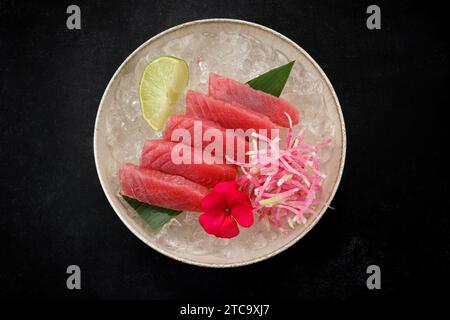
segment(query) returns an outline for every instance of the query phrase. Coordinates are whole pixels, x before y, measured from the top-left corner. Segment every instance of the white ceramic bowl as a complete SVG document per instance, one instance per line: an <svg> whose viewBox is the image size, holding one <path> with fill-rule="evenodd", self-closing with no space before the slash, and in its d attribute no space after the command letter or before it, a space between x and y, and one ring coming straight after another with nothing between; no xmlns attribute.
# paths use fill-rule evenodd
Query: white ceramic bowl
<svg viewBox="0 0 450 320"><path fill-rule="evenodd" d="M345 126L338 99L329 80L315 61L298 45L286 37L264 26L244 21L228 19L208 19L186 23L169 29L148 40L132 53L119 67L108 84L100 103L95 125L94 140L94 150L96 166L100 181L107 198L114 210L122 221L135 235L149 246L161 253L180 261L196 265L212 267L232 267L254 263L271 257L291 246L305 235L315 225L325 212L337 189L344 166L346 145ZM160 55L166 55L178 45L176 39L188 39L193 48L202 36L223 37L231 47L236 46L236 50L248 50L248 48L232 41L236 39L253 39L251 43L268 49L280 59L297 60L290 77L297 77L297 87L292 89L294 95L298 94L297 98L304 102L319 101L320 106L310 106L310 111L305 113L300 105L301 114L306 122L311 124L318 119L326 118L331 124L322 128L330 128L334 138L333 145L324 168L327 177L325 181L322 196L324 203L317 216L309 219L307 224L295 229L287 235L281 235L259 247L239 255L234 255L229 252L225 256L212 253L199 254L187 248L171 248L158 242L158 232L150 230L126 203L118 195L117 169L119 164L117 153L126 143L121 144L120 139L111 139L110 122L123 108L117 102L118 90L132 90L137 91L137 81L125 83L132 73L138 74L144 66L141 62ZM259 48L255 48L245 61L236 61L240 68L245 68L245 64L254 73ZM226 246L231 245L240 250L239 237L227 241ZM201 71L201 63L197 59L190 61L192 72L200 65L199 72ZM142 121L143 136L154 137L146 125ZM227 70L212 67L212 71L220 72L227 76ZM206 85L197 80L197 85L190 83L200 90ZM173 43L173 49L169 48L162 50L167 43ZM134 101L134 116L140 107ZM203 50L215 50L212 44L208 49L203 46ZM285 90L282 96L290 101L290 96L284 96ZM235 59L242 59L239 54ZM247 232L252 232L250 227ZM201 79L202 75L196 75ZM119 126L121 130L126 130Z"/></svg>

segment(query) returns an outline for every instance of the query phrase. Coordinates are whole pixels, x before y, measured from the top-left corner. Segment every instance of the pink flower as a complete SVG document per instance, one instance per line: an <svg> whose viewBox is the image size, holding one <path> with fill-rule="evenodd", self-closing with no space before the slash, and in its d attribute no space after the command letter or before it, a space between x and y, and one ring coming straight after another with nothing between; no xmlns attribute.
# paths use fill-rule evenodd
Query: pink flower
<svg viewBox="0 0 450 320"><path fill-rule="evenodd" d="M243 192L239 191L235 180L230 182L224 182L217 184L211 192L202 199L201 205L204 213L199 216L199 221L201 225L208 234L212 234L221 238L231 238L237 236L239 233L238 223L243 227L250 227L253 223L253 209L247 195Z"/></svg>

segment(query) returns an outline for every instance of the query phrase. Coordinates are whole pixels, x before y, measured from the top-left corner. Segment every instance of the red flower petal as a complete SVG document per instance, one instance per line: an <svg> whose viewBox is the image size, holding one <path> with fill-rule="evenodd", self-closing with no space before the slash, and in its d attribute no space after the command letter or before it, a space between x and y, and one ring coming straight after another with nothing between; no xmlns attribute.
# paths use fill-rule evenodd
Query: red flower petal
<svg viewBox="0 0 450 320"><path fill-rule="evenodd" d="M239 234L238 223L244 227L250 227L253 223L253 212L250 200L246 194L238 190L237 181L221 182L215 186L212 192L205 196L202 200L202 209L204 213L199 216L199 222L207 233L223 238L231 238Z"/></svg>
<svg viewBox="0 0 450 320"><path fill-rule="evenodd" d="M237 204L243 204L251 207L251 203L247 195L243 192L236 189L230 189L225 195L226 203L227 207L231 208L233 206Z"/></svg>
<svg viewBox="0 0 450 320"><path fill-rule="evenodd" d="M215 192L211 192L204 197L201 202L202 211L206 213L219 214L225 214L226 203L225 196L221 193Z"/></svg>
<svg viewBox="0 0 450 320"><path fill-rule="evenodd" d="M237 236L239 233L239 229L236 220L230 215L226 215L223 224L219 232L216 236L222 238L231 238Z"/></svg>
<svg viewBox="0 0 450 320"><path fill-rule="evenodd" d="M251 205L241 204L240 205L239 203L232 206L231 211L232 216L236 219L239 224L244 227L249 227L253 224L254 220L254 218L253 211Z"/></svg>
<svg viewBox="0 0 450 320"><path fill-rule="evenodd" d="M199 216L199 222L204 229L208 234L216 235L219 233L222 226L227 213L223 212L223 214L204 213Z"/></svg>
<svg viewBox="0 0 450 320"><path fill-rule="evenodd" d="M199 216L199 221L202 226L207 233L223 238L231 238L236 236L239 234L239 230L237 224L235 220L231 215L223 214L218 214L204 213Z"/></svg>

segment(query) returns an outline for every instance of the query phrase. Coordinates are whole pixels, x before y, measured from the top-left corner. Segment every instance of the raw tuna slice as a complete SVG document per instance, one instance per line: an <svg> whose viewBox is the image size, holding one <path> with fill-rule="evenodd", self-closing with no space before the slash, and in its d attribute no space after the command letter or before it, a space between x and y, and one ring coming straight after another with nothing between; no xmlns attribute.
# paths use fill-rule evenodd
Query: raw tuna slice
<svg viewBox="0 0 450 320"><path fill-rule="evenodd" d="M284 112L288 113L292 120L293 124L297 124L299 121L299 112L295 107L285 100L276 97L259 90L255 90L248 85L236 81L210 72L209 81L209 86L208 93L211 97L231 103L238 103L250 109L261 113L269 117L272 121L281 126L285 127L289 127L289 121Z"/></svg>
<svg viewBox="0 0 450 320"><path fill-rule="evenodd" d="M199 184L209 187L213 187L220 182L235 180L237 175L237 170L235 166L224 164L208 164L204 163L198 164L194 164L194 151L195 149L185 145L183 148L188 149L190 155L189 160L189 164L180 163L176 165L172 159L172 149L178 145L177 143L161 140L148 140L144 145L141 157L141 167L157 170L170 174L181 176ZM176 149L175 152L178 150L178 154L180 153L180 149ZM200 155L202 155L202 150L196 149L200 151ZM210 158L208 163L212 163Z"/></svg>
<svg viewBox="0 0 450 320"><path fill-rule="evenodd" d="M191 181L180 176L171 175L158 171L139 167L133 164L122 164L119 174L120 178L120 185L122 194L146 203L170 209L186 211L201 211L201 201L208 192L208 188Z"/></svg>
<svg viewBox="0 0 450 320"><path fill-rule="evenodd" d="M230 103L210 97L194 91L188 91L186 97L186 110L187 114L194 115L204 119L215 121L225 128L242 129L244 130L253 129L257 130L266 128L269 134L271 129L276 129L277 127L267 116L244 107L238 104Z"/></svg>
<svg viewBox="0 0 450 320"><path fill-rule="evenodd" d="M197 132L201 127L201 133L199 134L202 138L200 144L196 147L204 149L212 142L210 140L204 141L203 136L209 129L215 129L221 132L223 145L222 156L223 163L226 163L225 155L236 161L242 162L246 159L245 154L249 149L248 142L243 137L227 131L217 123L212 121L202 119L198 117L190 115L171 115L168 119L163 138L168 141L172 141L172 133L177 129L184 129L188 131L191 138L187 144L194 147L194 124L197 123ZM227 144L229 145L229 149L227 151ZM179 140L173 140L175 142L179 142ZM215 151L211 153L215 156Z"/></svg>

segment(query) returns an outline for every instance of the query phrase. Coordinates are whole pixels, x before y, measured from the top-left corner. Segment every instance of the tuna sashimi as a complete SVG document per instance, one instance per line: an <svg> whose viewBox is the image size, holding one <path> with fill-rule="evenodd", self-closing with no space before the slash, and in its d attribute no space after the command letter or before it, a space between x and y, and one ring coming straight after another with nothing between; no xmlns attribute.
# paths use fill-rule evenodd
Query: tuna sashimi
<svg viewBox="0 0 450 320"><path fill-rule="evenodd" d="M209 87L208 92L209 96L234 104L237 103L257 112L261 113L269 117L272 121L281 126L285 127L289 127L289 121L284 112L288 113L291 118L294 125L299 122L299 112L295 107L286 100L273 96L262 91L251 88L250 86L225 77L220 76L210 72L209 81Z"/></svg>
<svg viewBox="0 0 450 320"><path fill-rule="evenodd" d="M194 91L188 91L186 97L186 113L188 114L197 116L204 119L215 121L225 128L241 129L245 130L252 129L267 129L268 133L270 133L270 129L276 129L277 127L268 117L262 114L246 108L236 103L230 103L210 97Z"/></svg>
<svg viewBox="0 0 450 320"><path fill-rule="evenodd" d="M158 171L139 167L133 164L123 164L119 171L121 193L124 195L146 203L175 210L190 211L201 211L201 201L208 192L208 188L180 176L171 175Z"/></svg>
<svg viewBox="0 0 450 320"><path fill-rule="evenodd" d="M210 129L214 129L220 131L222 135L223 148L222 151L222 159L225 164L225 155L234 160L242 163L246 157L244 156L245 152L249 151L249 146L247 141L242 137L236 134L227 131L216 122L202 119L198 117L190 115L171 115L168 119L164 133L163 140L172 141L172 133L177 129L184 129L188 131L191 137L188 144L194 148L194 125L196 122L198 126L196 130L201 129L201 137ZM206 141L202 138L201 148L203 149L211 143L210 141ZM238 158L238 148L242 151ZM175 142L180 142L177 140L173 140ZM229 147L227 150L227 143Z"/></svg>
<svg viewBox="0 0 450 320"><path fill-rule="evenodd" d="M148 140L144 145L141 157L141 167L157 170L170 174L181 176L199 184L209 187L213 187L220 182L235 180L237 175L237 170L235 166L224 164L213 164L211 160L209 160L211 164L204 163L196 164L194 162L194 151L195 149L189 146L183 146L183 150L188 148L190 155L188 164L183 163L175 164L172 158L172 149L178 145L178 143L161 140ZM175 152L181 153L179 149L175 149ZM203 153L200 149L200 155Z"/></svg>

